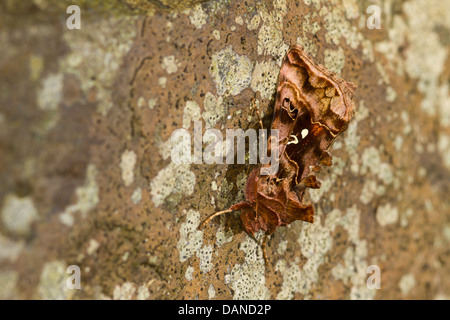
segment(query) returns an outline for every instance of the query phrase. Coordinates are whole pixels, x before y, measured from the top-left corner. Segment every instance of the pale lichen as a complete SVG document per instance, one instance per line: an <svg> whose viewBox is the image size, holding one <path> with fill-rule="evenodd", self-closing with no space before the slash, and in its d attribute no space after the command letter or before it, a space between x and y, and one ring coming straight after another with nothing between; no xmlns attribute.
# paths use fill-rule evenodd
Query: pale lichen
<svg viewBox="0 0 450 320"><path fill-rule="evenodd" d="M208 297L210 300L215 298L216 292L214 287L211 283L208 289Z"/></svg>
<svg viewBox="0 0 450 320"><path fill-rule="evenodd" d="M134 168L136 164L137 158L137 157L134 151L130 150L126 150L122 155L120 164L121 172L122 179L126 187L129 187L134 181Z"/></svg>
<svg viewBox="0 0 450 320"><path fill-rule="evenodd" d="M159 171L155 178L154 177L150 183L150 193L155 206L160 206L169 195L190 195L193 193L196 179L195 174L189 170L189 165L185 164L176 164L171 162L168 166Z"/></svg>
<svg viewBox="0 0 450 320"><path fill-rule="evenodd" d="M260 7L259 14L263 23L259 30L258 37L258 46L257 51L259 55L270 55L274 57L280 66L283 58L289 47L288 45L284 43L283 36L283 18L287 11L286 0L277 0L273 2L274 10L269 10L264 6Z"/></svg>
<svg viewBox="0 0 450 320"><path fill-rule="evenodd" d="M167 82L167 77L161 77L158 79L158 83L162 88L166 88Z"/></svg>
<svg viewBox="0 0 450 320"><path fill-rule="evenodd" d="M393 86L388 86L386 89L386 100L389 102L394 102L397 98L397 92L391 87Z"/></svg>
<svg viewBox="0 0 450 320"><path fill-rule="evenodd" d="M68 288L67 284L67 280L70 274L66 273L67 266L64 262L59 260L48 262L44 265L40 278L40 280L37 291L41 299L46 300L65 300L73 298L74 291Z"/></svg>
<svg viewBox="0 0 450 320"><path fill-rule="evenodd" d="M150 98L148 101L148 105L149 109L153 110L156 106L157 104L157 98Z"/></svg>
<svg viewBox="0 0 450 320"><path fill-rule="evenodd" d="M87 254L91 256L92 255L97 251L100 246L100 244L97 240L93 239L92 238L89 242L87 250L86 249Z"/></svg>
<svg viewBox="0 0 450 320"><path fill-rule="evenodd" d="M288 241L286 240L282 240L279 245L277 249L277 253L280 255L284 254L287 248Z"/></svg>
<svg viewBox="0 0 450 320"><path fill-rule="evenodd" d="M324 54L324 65L331 71L336 73L340 75L345 65L345 55L343 50L341 47L335 50L331 49L325 49Z"/></svg>
<svg viewBox="0 0 450 320"><path fill-rule="evenodd" d="M221 97L216 98L211 92L206 92L204 100L204 111L202 115L206 125L206 129L213 128L219 120L223 118L226 115L227 111L223 103L223 98Z"/></svg>
<svg viewBox="0 0 450 320"><path fill-rule="evenodd" d="M16 286L19 276L17 272L12 270L7 270L3 271L4 270L0 271L0 300L17 299L17 297L18 299Z"/></svg>
<svg viewBox="0 0 450 320"><path fill-rule="evenodd" d="M377 208L376 217L377 222L382 226L385 226L396 223L398 221L399 215L398 209L397 207L393 207L389 202L388 204L380 206Z"/></svg>
<svg viewBox="0 0 450 320"><path fill-rule="evenodd" d="M403 275L399 283L399 287L402 294L404 296L408 295L412 289L416 286L416 281L414 275L410 273Z"/></svg>
<svg viewBox="0 0 450 320"><path fill-rule="evenodd" d="M133 192L131 198L132 203L136 205L140 203L142 199L142 189L140 188L136 188Z"/></svg>
<svg viewBox="0 0 450 320"><path fill-rule="evenodd" d="M375 197L373 196L380 196L385 193L385 189L384 185L377 183L377 181L369 179L367 179L364 183L363 187L361 191L360 198L359 198L362 203L366 205Z"/></svg>
<svg viewBox="0 0 450 320"><path fill-rule="evenodd" d="M220 40L221 36L220 35L220 31L218 30L213 30L212 34L213 36L216 40Z"/></svg>
<svg viewBox="0 0 450 320"><path fill-rule="evenodd" d="M303 224L301 232L298 239L302 253L308 260L304 265L302 269L297 265L298 261L293 261L288 264L285 260L278 261L275 269L283 275L283 281L281 291L277 294L277 299L292 299L297 292L307 297L315 284L319 278L319 268L326 261L326 257L332 246L333 241L332 234L338 225L345 229L353 246L348 248L344 256L344 263L339 263L332 269L332 273L336 278L345 282L346 284L351 285L350 298L355 299L364 299L373 298L375 292L367 289L365 285L367 264L365 260L367 256L367 244L365 240L360 239L359 233L360 223L360 211L354 206L346 210L348 211L343 216L339 209L335 209L328 213L324 223L321 222L322 218L322 212L318 210L314 224Z"/></svg>
<svg viewBox="0 0 450 320"><path fill-rule="evenodd" d="M30 78L33 82L39 79L43 70L44 70L44 59L42 55L36 54L31 54L29 60Z"/></svg>
<svg viewBox="0 0 450 320"><path fill-rule="evenodd" d="M10 194L5 197L1 213L2 222L6 229L18 235L26 235L30 234L32 223L40 217L32 199L28 197L21 198L14 194Z"/></svg>
<svg viewBox="0 0 450 320"><path fill-rule="evenodd" d="M258 15L254 15L251 19L246 19L246 22L248 30L255 30L259 27L261 20L260 16L257 14Z"/></svg>
<svg viewBox="0 0 450 320"><path fill-rule="evenodd" d="M232 95L236 95L238 94L250 85L253 65L248 57L238 55L233 49L231 45L226 48L213 54L211 65L209 70L217 89L217 94L222 95L227 94Z"/></svg>
<svg viewBox="0 0 450 320"><path fill-rule="evenodd" d="M304 50L312 56L316 56L319 48L318 44L312 39L312 35L317 34L320 29L321 29L320 25L317 21L311 22L312 18L316 17L317 13L312 14L314 15L309 14L305 15L303 19L301 30L302 34L297 38L296 42L303 47Z"/></svg>
<svg viewBox="0 0 450 320"><path fill-rule="evenodd" d="M409 208L401 212L400 219L400 223L402 228L406 228L408 225L408 219L412 217L414 212L413 211L413 210Z"/></svg>
<svg viewBox="0 0 450 320"><path fill-rule="evenodd" d="M359 172L360 164L360 153L358 148L361 138L358 134L358 128L359 122L367 118L369 114L369 111L365 105L364 99L363 101L362 99L357 109L357 113L354 118L350 123L348 128L344 136L345 148L349 155L350 163L351 161L350 169L353 174L357 174Z"/></svg>
<svg viewBox="0 0 450 320"><path fill-rule="evenodd" d="M174 55L170 55L163 58L162 67L165 71L169 74L177 72L178 68L180 65L180 64Z"/></svg>
<svg viewBox="0 0 450 320"><path fill-rule="evenodd" d="M198 104L194 101L187 101L185 107L184 106L183 119L183 128L187 129L190 128L192 122L194 121L198 121L201 117L201 110Z"/></svg>
<svg viewBox="0 0 450 320"><path fill-rule="evenodd" d="M379 150L372 146L365 149L362 154L361 159L362 164L361 169L361 174L371 173L379 178L378 179L386 185L388 185L392 183L394 179L391 167L388 163L382 161Z"/></svg>
<svg viewBox="0 0 450 320"><path fill-rule="evenodd" d="M136 300L145 300L149 299L150 295L148 288L148 287L151 283L152 280L151 280L147 283L145 283L138 287L137 289Z"/></svg>
<svg viewBox="0 0 450 320"><path fill-rule="evenodd" d="M192 266L190 266L186 269L185 276L186 280L188 281L192 281L193 277L194 269Z"/></svg>
<svg viewBox="0 0 450 320"><path fill-rule="evenodd" d="M25 242L23 240L19 241L14 241L8 238L7 237L0 233L0 262L7 261L16 261L25 246Z"/></svg>
<svg viewBox="0 0 450 320"><path fill-rule="evenodd" d="M74 216L73 216L76 212L80 212L83 218L84 218L86 214L96 207L99 201L99 188L96 182L96 178L98 171L95 165L89 164L87 168L86 181L84 185L77 188L75 192L77 196L77 202L66 207L64 211L60 216L60 221L64 224L68 226L73 226L74 220Z"/></svg>
<svg viewBox="0 0 450 320"><path fill-rule="evenodd" d="M210 245L206 245L204 246L198 250L196 254L200 261L200 270L205 273L210 271L213 267L213 264L211 263L212 259L213 247Z"/></svg>
<svg viewBox="0 0 450 320"><path fill-rule="evenodd" d="M318 203L323 195L327 194L327 192L331 189L335 182L338 178L342 174L345 167L345 162L341 159L337 157L333 157L333 169L330 175L321 179L321 184L322 182L321 188L317 189L308 189L308 192L313 203Z"/></svg>
<svg viewBox="0 0 450 320"><path fill-rule="evenodd" d="M126 282L121 285L116 285L113 292L113 300L131 300L134 296L136 292L136 287L134 283L128 282Z"/></svg>
<svg viewBox="0 0 450 320"><path fill-rule="evenodd" d="M189 15L189 19L192 25L194 25L197 29L201 29L207 22L208 16L201 6L201 4L197 4L194 8L185 10L184 13L188 15Z"/></svg>
<svg viewBox="0 0 450 320"><path fill-rule="evenodd" d="M297 262L293 261L287 267L287 263L283 260L278 261L276 268L283 276L283 280L282 287L276 298L279 299L292 299L295 293L308 294L315 282L317 282L319 275L319 268L325 261L325 254L331 249L332 243L332 239L327 226L323 226L321 222L321 214L319 213L316 217L314 224L303 224L300 234L297 241L300 246L302 254L308 259L302 269L298 268Z"/></svg>
<svg viewBox="0 0 450 320"><path fill-rule="evenodd" d="M240 245L240 250L244 251L245 255L245 259L244 263L234 265L229 275L225 279L225 283L231 286L234 292L233 299L237 300L250 299L270 299L270 292L266 286L266 279L264 273L265 266L260 246L252 239L248 235L245 240Z"/></svg>
<svg viewBox="0 0 450 320"><path fill-rule="evenodd" d="M235 22L239 25L243 25L244 23L244 21L242 17L240 16L238 16L235 18Z"/></svg>
<svg viewBox="0 0 450 320"><path fill-rule="evenodd" d="M346 215L342 216L339 210L333 210L333 216L327 218L327 225L332 228L339 225L343 227L348 233L352 246L347 247L343 257L344 263L339 263L331 270L334 277L352 285L350 293L350 299L371 299L376 295L376 290L369 289L366 285L368 264L366 261L368 253L367 250L367 241L360 238L359 234L360 226L360 210L355 206L352 207L347 209Z"/></svg>
<svg viewBox="0 0 450 320"><path fill-rule="evenodd" d="M194 256L195 253L200 250L203 244L203 231L197 229L200 222L200 215L198 211L193 210L189 210L186 214L186 220L181 224L180 231L180 237L177 246L179 253L180 258L180 262L183 262Z"/></svg>
<svg viewBox="0 0 450 320"><path fill-rule="evenodd" d="M283 276L283 282L281 290L278 292L277 299L280 300L293 299L295 292L307 293L305 282L306 277L297 264L293 263L289 266L285 265L287 264L285 260L281 260L277 262L276 271L280 272ZM303 285L305 288L303 290Z"/></svg>
<svg viewBox="0 0 450 320"><path fill-rule="evenodd" d="M98 103L97 111L104 115L113 107L112 94L111 89L124 56L130 49L135 36L136 30L135 23L136 17L129 16L119 18L112 15L110 18L94 19L83 19L83 28L74 32L71 30L63 29L63 36L66 43L71 50L64 58L60 60L60 70L74 75L80 80L80 84L83 91L87 95L91 89L96 89L96 96ZM91 31L96 29L96 33Z"/></svg>
<svg viewBox="0 0 450 320"><path fill-rule="evenodd" d="M448 84L441 81L441 75L445 67L445 63L448 57L448 51L445 45L441 41L436 31L436 26L450 27L450 20L449 11L445 2L441 1L433 1L432 6L427 0L414 0L403 3L402 8L404 15L395 15L392 19L392 26L389 30L387 39L376 44L375 48L387 58L387 67L401 77L406 73L412 78L418 80L417 88L424 96L421 103L422 110L430 116L439 115L439 120L445 125L450 124L448 108L445 107L448 100ZM399 49L406 46L405 57L398 55ZM410 25L414 25L415 32L409 32ZM429 19L430 15L434 19Z"/></svg>
<svg viewBox="0 0 450 320"><path fill-rule="evenodd" d="M216 233L216 245L219 247L226 243L228 243L232 241L233 237L233 233L231 229L229 229L226 231L224 231L224 229L221 222L221 224L217 232Z"/></svg>
<svg viewBox="0 0 450 320"><path fill-rule="evenodd" d="M64 77L63 74L52 74L46 75L48 76L42 80L42 86L38 92L37 101L38 105L40 109L46 111L53 110L57 110L58 106L62 100L62 96L63 82Z"/></svg>
<svg viewBox="0 0 450 320"><path fill-rule="evenodd" d="M449 169L450 169L450 136L442 133L439 137L438 144L438 149L442 156L444 165Z"/></svg>
<svg viewBox="0 0 450 320"><path fill-rule="evenodd" d="M342 4L345 9L345 11L347 19L354 19L358 18L359 14L359 9L357 0L343 0Z"/></svg>
<svg viewBox="0 0 450 320"><path fill-rule="evenodd" d="M254 68L252 76L251 87L254 92L260 92L262 99L271 99L275 92L276 88L276 83L278 78L279 68L273 60L268 60L270 61L257 62Z"/></svg>

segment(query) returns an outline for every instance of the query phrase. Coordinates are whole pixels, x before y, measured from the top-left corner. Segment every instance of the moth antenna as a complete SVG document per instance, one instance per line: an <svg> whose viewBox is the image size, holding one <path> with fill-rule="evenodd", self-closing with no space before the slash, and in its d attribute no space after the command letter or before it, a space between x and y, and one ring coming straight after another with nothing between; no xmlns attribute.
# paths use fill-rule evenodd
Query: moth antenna
<svg viewBox="0 0 450 320"><path fill-rule="evenodd" d="M204 228L202 227L209 222L214 218L217 216L234 211L235 210L228 209L226 210L220 211L213 214L206 219L199 225L198 229Z"/></svg>

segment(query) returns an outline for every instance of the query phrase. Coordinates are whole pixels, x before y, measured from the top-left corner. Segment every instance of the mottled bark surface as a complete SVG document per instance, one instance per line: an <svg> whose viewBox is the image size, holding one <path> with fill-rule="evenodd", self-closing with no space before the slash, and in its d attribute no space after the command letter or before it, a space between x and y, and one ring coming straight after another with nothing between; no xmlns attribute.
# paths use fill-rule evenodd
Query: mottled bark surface
<svg viewBox="0 0 450 320"><path fill-rule="evenodd" d="M449 54L450 6L448 1L411 0L407 1L306 0L246 1L192 1L191 8L175 11L177 1L155 1L149 8L138 1L121 1L113 8L97 0L94 11L82 0L82 30L67 30L65 7L60 1L36 1L24 6L6 0L1 6L0 65L0 298L51 299L196 299L369 299L414 298L430 299L450 297L450 172L450 63ZM244 183L253 166L217 164L175 165L171 160L171 133L181 127L193 131L193 121L202 121L203 129L259 128L258 118L251 112L250 101L254 97L262 110L265 127L270 125L279 64L290 44L301 43L315 60L359 87L355 94L356 115L349 128L331 149L335 164L320 173L321 189L309 191L307 199L317 209L314 225L298 221L285 228L279 228L268 242L269 265L265 267L260 247L242 231L238 212L217 218L202 230L196 228L205 217L242 200ZM69 290L66 285L68 265L80 266L82 290ZM366 8L373 3L381 8L381 29L368 29ZM369 289L366 285L368 266L377 264L381 272L381 289Z"/></svg>

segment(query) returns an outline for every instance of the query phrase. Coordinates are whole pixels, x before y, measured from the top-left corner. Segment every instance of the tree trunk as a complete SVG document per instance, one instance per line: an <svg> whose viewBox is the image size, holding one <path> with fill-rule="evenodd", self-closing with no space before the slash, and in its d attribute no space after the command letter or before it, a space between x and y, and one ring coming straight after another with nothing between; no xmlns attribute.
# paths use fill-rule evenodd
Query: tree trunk
<svg viewBox="0 0 450 320"><path fill-rule="evenodd" d="M67 21L75 12L65 13L69 2L30 0L28 5L6 0L1 6L0 62L0 299L17 299L423 299L450 298L450 200L450 109L449 82L450 68L448 36L450 25L448 1L419 0L378 2L349 0L191 1L187 9L178 7L179 1L123 1L107 5L107 1L80 1L81 29L69 29ZM277 229L267 242L268 265L264 263L260 245L244 232L238 211L218 216L199 230L199 223L215 212L225 210L244 199L245 182L255 164L235 164L176 164L171 154L177 144L171 140L173 131L184 128L193 138L195 125L226 135L226 129L260 129L254 105L258 105L264 128L270 128L280 63L290 45L301 44L314 60L358 87L354 96L356 113L347 130L332 146L333 165L316 174L322 185L320 189L309 189L305 201L315 207L315 223L298 221ZM74 287L79 279L83 291L66 285L69 265Z"/></svg>

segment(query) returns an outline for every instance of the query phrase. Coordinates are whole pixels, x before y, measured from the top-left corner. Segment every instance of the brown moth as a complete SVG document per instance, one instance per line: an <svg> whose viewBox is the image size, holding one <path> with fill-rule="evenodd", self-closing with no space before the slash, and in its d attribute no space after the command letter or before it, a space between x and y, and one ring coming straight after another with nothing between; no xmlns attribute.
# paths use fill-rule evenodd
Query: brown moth
<svg viewBox="0 0 450 320"><path fill-rule="evenodd" d="M254 238L255 233L261 230L266 233L262 246L264 257L267 264L265 247L267 236L273 234L277 227L287 225L297 220L314 223L314 206L302 202L306 188L320 188L321 184L313 173L320 171L320 166L331 166L332 158L328 151L337 137L346 130L354 112L354 104L352 98L356 86L342 79L322 66L315 63L303 50L299 45L290 47L284 58L279 75L273 119L271 129L279 129L278 141L279 169L275 174L265 175L259 174L269 165L260 165L253 170L248 177L245 189L246 200L231 206L228 210L218 212L212 215L202 223L201 227L220 214L240 210L242 224L245 231Z"/></svg>

